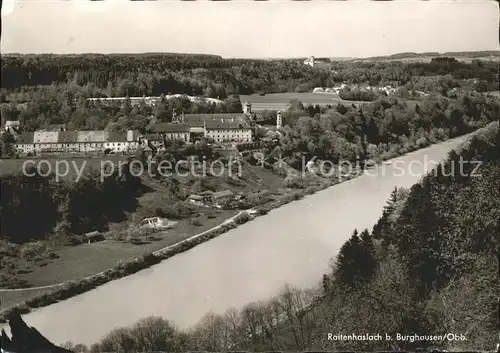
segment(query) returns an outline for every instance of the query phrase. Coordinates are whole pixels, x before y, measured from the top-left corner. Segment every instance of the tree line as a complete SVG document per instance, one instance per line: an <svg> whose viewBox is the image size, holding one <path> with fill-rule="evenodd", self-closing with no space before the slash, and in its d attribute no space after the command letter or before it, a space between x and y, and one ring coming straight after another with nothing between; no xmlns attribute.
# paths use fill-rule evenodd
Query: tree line
<svg viewBox="0 0 500 353"><path fill-rule="evenodd" d="M46 240L51 236L57 236L68 242L71 234L81 234L95 230L105 230L109 222L125 219L125 212L136 208L136 198L144 189L139 178L132 175L128 164L122 164L122 171L115 170L112 175L101 180L100 171L90 169L84 177L75 181L56 181L53 173L46 176L46 170L38 170L33 167L27 169L26 173L21 173L2 176L0 181L1 185L0 212L1 236L5 240L19 244L29 241Z"/></svg>
<svg viewBox="0 0 500 353"><path fill-rule="evenodd" d="M290 165L300 168L302 156L318 158L322 160L329 160L336 164L341 160L353 161L370 159L377 161L406 153L433 143L465 134L496 120L500 114L500 106L498 100L478 94L465 94L455 99L434 96L415 102L408 102L402 99L383 97L373 102L357 106L339 105L334 108L305 107L300 101L292 101L290 110L283 113L283 118L286 125L278 147L270 152L287 158Z"/></svg>
<svg viewBox="0 0 500 353"><path fill-rule="evenodd" d="M98 95L107 96L147 96L174 93L224 98L232 94L239 94L292 92L298 87L305 87L308 91L315 87L330 87L340 82L357 84L384 85L392 82L397 86L410 83L414 77L452 75L456 80L477 79L497 91L498 74L497 63L475 59L468 63L445 57L434 58L429 63L387 62L367 62L341 61L331 63L331 70L314 69L296 60L272 60L224 59L216 56L175 54L177 55L146 54L144 55L80 55L76 56L58 55L16 55L2 56L2 74L3 100L7 99L6 94L12 92L19 92L28 87L59 85L72 82L81 86L91 85Z"/></svg>
<svg viewBox="0 0 500 353"><path fill-rule="evenodd" d="M204 101L192 101L186 96L166 98L164 94L160 95L160 99L157 106L153 107L147 105L143 102L137 106L132 106L130 99L120 102L103 103L99 102L88 102L81 94L81 87L69 83L69 85L40 87L22 95L30 98L29 102L23 104L15 103L6 103L0 106L0 110L4 120L18 120L21 124L22 131L33 131L51 124L65 124L68 130L94 130L125 131L129 129L133 129L144 133L147 125L151 122L152 115L159 122L171 122L174 109L178 115L183 114L236 113L243 111L239 97L235 95L226 98L219 103Z"/></svg>

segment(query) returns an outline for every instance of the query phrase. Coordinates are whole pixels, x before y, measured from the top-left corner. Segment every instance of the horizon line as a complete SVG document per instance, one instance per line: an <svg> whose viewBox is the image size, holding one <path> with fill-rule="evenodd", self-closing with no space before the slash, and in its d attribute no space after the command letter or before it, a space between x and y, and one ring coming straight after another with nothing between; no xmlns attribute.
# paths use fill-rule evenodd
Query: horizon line
<svg viewBox="0 0 500 353"><path fill-rule="evenodd" d="M488 53L496 52L498 55L488 55L491 56L500 56L500 43L499 46L495 49L474 50L464 51L447 51L439 52L435 51L413 52L397 52L389 54L361 57L314 55L309 55L290 57L225 57L219 54L191 52L157 52L153 51L141 52L115 52L111 53L93 52L69 53L64 53L42 52L34 53L4 52L0 54L0 56L4 56L15 55L19 56L40 55L66 56L93 55L111 56L142 55L181 55L204 56L212 56L219 57L225 60L300 60L312 57L320 59L326 58L331 60L334 59L346 60L367 59L389 57L403 54L423 56L427 55L431 56L435 55L454 54Z"/></svg>

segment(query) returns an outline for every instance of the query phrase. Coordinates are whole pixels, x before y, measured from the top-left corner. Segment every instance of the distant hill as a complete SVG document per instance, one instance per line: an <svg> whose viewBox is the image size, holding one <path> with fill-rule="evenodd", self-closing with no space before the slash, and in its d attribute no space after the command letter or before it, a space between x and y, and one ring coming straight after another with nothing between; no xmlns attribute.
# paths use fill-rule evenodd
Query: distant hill
<svg viewBox="0 0 500 353"><path fill-rule="evenodd" d="M466 58L473 59L473 58L496 57L500 57L500 51L474 51L470 52L443 52L445 53L431 52L418 53L410 52L400 53L384 56L379 56L364 58L360 58L357 60L376 61L389 60L412 59L427 59L430 57L445 57Z"/></svg>
<svg viewBox="0 0 500 353"><path fill-rule="evenodd" d="M32 56L41 57L101 57L105 56L124 57L157 57L161 56L166 57L193 57L206 58L223 59L222 56L211 54L185 53L173 53L150 52L146 53L111 53L107 54L99 53L77 53L65 54L43 53L28 53L24 54L16 53L2 53L1 57L34 57Z"/></svg>

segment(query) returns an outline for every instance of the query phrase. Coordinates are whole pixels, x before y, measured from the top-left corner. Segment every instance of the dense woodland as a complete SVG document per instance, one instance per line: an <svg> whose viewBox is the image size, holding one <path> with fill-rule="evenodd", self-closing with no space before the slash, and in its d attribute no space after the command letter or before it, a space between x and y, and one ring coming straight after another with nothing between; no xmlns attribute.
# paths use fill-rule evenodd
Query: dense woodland
<svg viewBox="0 0 500 353"><path fill-rule="evenodd" d="M283 117L286 124L280 146L274 151L292 159L303 154L336 163L340 160L356 161L356 158L377 160L389 158L443 140L470 132L500 117L500 106L498 100L477 94L465 94L457 99L449 99L442 97L433 97L422 100L417 103L395 98L382 98L359 107L340 105L331 109L324 109L305 107L298 101L292 102L291 109L284 113ZM291 161L292 166L299 163Z"/></svg>
<svg viewBox="0 0 500 353"><path fill-rule="evenodd" d="M67 84L69 82L81 86L87 86L89 93L105 96L147 96L171 93L176 93L224 98L232 94L248 94L262 92L292 92L298 87L329 87L339 82L360 84L381 85L393 82L398 86L412 83L413 79L424 76L443 76L449 74L456 80L476 79L496 90L494 83L498 81L497 63L474 59L471 64L445 57L435 58L429 63L379 62L355 62L349 61L335 62L331 64L332 71L312 68L294 60L268 60L224 59L217 56L195 55L157 55L137 56L129 55L80 55L76 56L50 55L2 56L2 88L11 91L22 92L38 86Z"/></svg>
<svg viewBox="0 0 500 353"><path fill-rule="evenodd" d="M190 332L180 332L165 319L149 317L131 328L117 329L91 350L97 352L114 351L118 352L202 350L214 351L245 349L357 349L412 348L400 342L400 347L374 346L375 342L325 342L325 332L404 332L408 333L465 332L470 338L463 346L469 348L489 348L494 344L493 298L498 292L497 272L499 203L498 123L491 123L500 117L499 99L478 92L498 90L498 64L477 59L467 63L444 57L433 59L430 63L380 62L331 62L331 71L311 68L298 61L235 60L203 55L86 55L70 56L48 55L2 56L1 114L3 120L20 120L26 132L48 124L67 123L69 129L122 131L128 129L144 130L151 114L161 121L170 121L173 108L188 113L241 112L239 94L310 91L315 86L332 86L338 83L398 86L397 96L364 96L355 89L345 92L348 99L372 101L359 106L340 104L334 107L305 106L298 100L291 101L291 108L283 114L285 126L277 144L269 147L269 154L283 157L291 167L300 168L303 156L333 161L383 160L491 125L480 132L459 155L483 161L480 178L461 177L449 169L458 154L450 154L450 162L409 190L396 190L373 231L356 231L340 252L329 274L325 274L320 299L314 299L311 293L288 288L278 298L221 316L210 314ZM54 177L12 175L1 177L0 221L2 242L24 243L55 238L69 244L76 235L98 228L106 229L109 222L122 220L137 207L137 196L147 191L142 180L125 173L115 174L100 182L100 174L92 172L77 182L56 182ZM87 103L85 97L162 95L171 93L221 98L222 104L193 103L186 98L162 100L158 107L119 105L107 107ZM175 145L158 159L176 160L194 154L218 157L207 145L189 147ZM188 192L170 179L160 179L171 197L170 211L163 215L174 219ZM2 134L0 148L2 156L12 155L12 135ZM208 186L204 180L192 180L200 191ZM449 348L462 342L439 342ZM286 186L307 187L305 182ZM271 119L275 112L265 112Z"/></svg>
<svg viewBox="0 0 500 353"><path fill-rule="evenodd" d="M148 122L147 118L153 114L161 121L170 121L173 109L190 113L228 113L241 111L238 94L285 92L309 92L315 87L330 87L340 83L381 86L389 84L398 89L396 96L406 99L420 99L421 92L432 93L451 98L470 91L484 92L498 89L498 66L495 62L476 60L466 63L450 58L435 58L429 63L379 62L331 62L331 70L315 69L293 60L245 60L225 59L215 56L191 55L158 55L137 56L127 55L84 55L74 56L46 55L2 56L2 72L0 96L2 120L20 120L25 131L32 131L45 125L67 123L69 129L91 130L104 129L119 131L129 128L144 129ZM192 103L186 98L163 100L158 107L119 105L105 107L98 104L90 104L84 99L89 97L138 96L160 96L169 94L198 95L221 99L223 103ZM356 87L341 92L341 97L348 100L377 100L383 93L362 92Z"/></svg>
<svg viewBox="0 0 500 353"><path fill-rule="evenodd" d="M384 349L388 350L425 348L490 350L496 343L497 336L496 317L496 298L500 290L499 276L500 248L499 238L500 200L498 181L500 177L500 130L497 122L481 130L457 153L451 152L447 161L409 190L395 188L380 219L372 231L355 231L332 263L332 271L323 277L323 285L319 293L304 291L288 287L277 297L269 301L251 304L240 311L230 310L224 315L209 314L190 330L182 332L166 319L155 317L147 318L130 327L115 329L100 342L89 348L94 352L187 351L197 350L217 351L246 349L259 351L270 350L363 350ZM327 341L326 332L339 333L386 333L394 336L398 333L429 335L455 333L466 335L467 341L384 341ZM475 164L465 164L462 173L457 166L460 159L483 162L478 172L474 173ZM75 351L85 351L86 347L78 345Z"/></svg>
<svg viewBox="0 0 500 353"><path fill-rule="evenodd" d="M0 216L2 228L2 238L15 243L22 243L35 240L46 240L52 233L60 236L64 242L66 236L73 234L80 234L96 229L102 229L111 221L116 221L124 218L124 212L132 210L136 207L135 197L145 191L142 187L140 179L131 175L129 165L123 165L121 171L116 170L114 174L101 180L101 176L98 170L88 171L86 176L76 182L70 181L56 181L54 175L43 176L34 168L27 170L27 175L20 173L2 177L1 182L2 196L0 200ZM45 174L44 170L40 171Z"/></svg>

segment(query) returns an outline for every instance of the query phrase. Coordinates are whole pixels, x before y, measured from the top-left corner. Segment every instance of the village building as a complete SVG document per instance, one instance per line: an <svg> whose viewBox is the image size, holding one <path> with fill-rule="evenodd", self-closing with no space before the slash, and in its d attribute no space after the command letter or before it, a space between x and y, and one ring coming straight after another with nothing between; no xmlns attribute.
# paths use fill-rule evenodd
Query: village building
<svg viewBox="0 0 500 353"><path fill-rule="evenodd" d="M252 129L250 125L245 121L241 119L237 118L233 118L229 119L222 119L219 121L209 121L205 123L205 136L213 139L219 143L226 143L230 142L235 143L248 143L252 142Z"/></svg>
<svg viewBox="0 0 500 353"><path fill-rule="evenodd" d="M315 61L314 62L314 57L312 56L308 58L303 62L305 64L303 65L307 65L313 67L314 67Z"/></svg>
<svg viewBox="0 0 500 353"><path fill-rule="evenodd" d="M230 190L225 190L224 191L214 192L212 195L213 199L213 203L217 206L215 207L221 207L227 203L235 199L236 197L234 193Z"/></svg>
<svg viewBox="0 0 500 353"><path fill-rule="evenodd" d="M149 132L163 135L168 139L178 139L187 142L193 142L202 138L212 138L215 142L222 143L247 143L252 141L253 129L253 122L249 115L240 113L232 114L183 114L179 117L174 113L173 117L174 123L166 124L152 124L148 128Z"/></svg>
<svg viewBox="0 0 500 353"><path fill-rule="evenodd" d="M88 103L97 103L101 104L105 106L112 106L113 104L117 104L122 105L126 103L127 99L129 100L131 106L139 106L143 104L154 107L159 103L161 97L142 97L109 97L87 98Z"/></svg>
<svg viewBox="0 0 500 353"><path fill-rule="evenodd" d="M102 233L101 233L98 231L91 231L93 232L85 233L82 237L82 242L90 244L93 243L103 241L105 240L105 238Z"/></svg>
<svg viewBox="0 0 500 353"><path fill-rule="evenodd" d="M193 204L197 206L209 206L212 202L212 195L210 192L209 194L205 193L204 194L200 193L201 194L193 194L188 197L188 201Z"/></svg>
<svg viewBox="0 0 500 353"><path fill-rule="evenodd" d="M146 150L151 150L155 154L156 152L164 150L165 146L165 141L163 136L159 134L155 133L153 134L147 134L139 136L138 143L139 141L139 146L140 146Z"/></svg>
<svg viewBox="0 0 500 353"><path fill-rule="evenodd" d="M127 153L134 152L138 146L138 139L139 135L137 131L130 130L125 132L91 131L44 131L26 132L18 136L15 143L15 147L18 153L22 155L34 154L38 155L51 154L100 154L106 151L114 153Z"/></svg>
<svg viewBox="0 0 500 353"><path fill-rule="evenodd" d="M4 130L7 132L14 133L20 130L20 121L8 120L6 120L4 126Z"/></svg>

